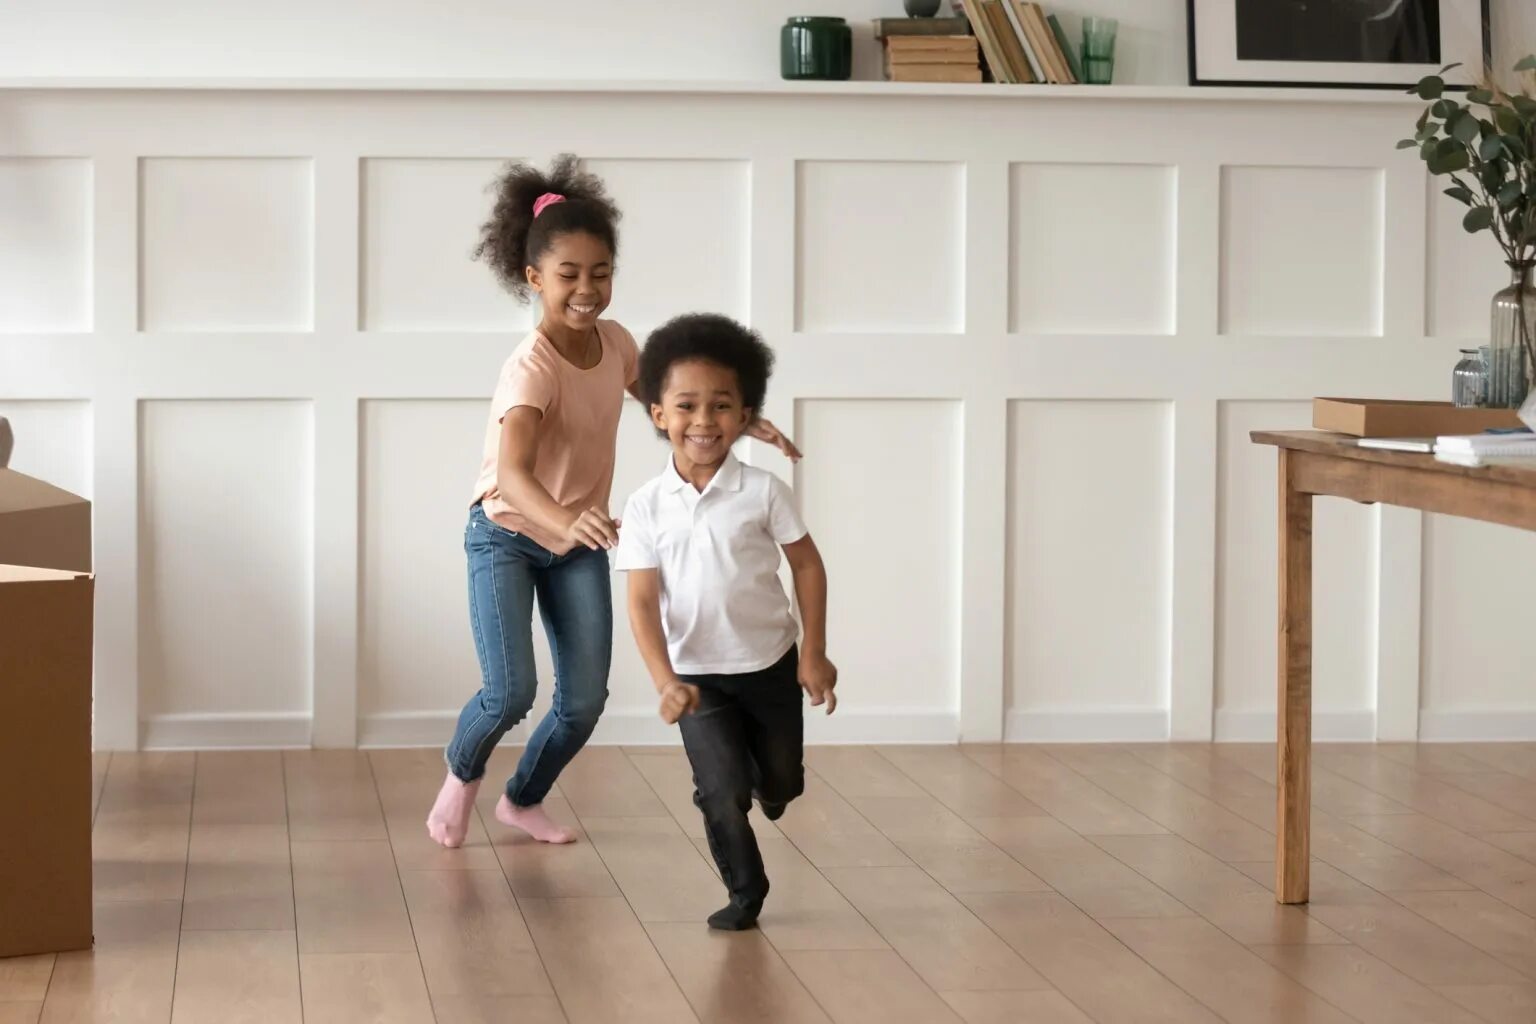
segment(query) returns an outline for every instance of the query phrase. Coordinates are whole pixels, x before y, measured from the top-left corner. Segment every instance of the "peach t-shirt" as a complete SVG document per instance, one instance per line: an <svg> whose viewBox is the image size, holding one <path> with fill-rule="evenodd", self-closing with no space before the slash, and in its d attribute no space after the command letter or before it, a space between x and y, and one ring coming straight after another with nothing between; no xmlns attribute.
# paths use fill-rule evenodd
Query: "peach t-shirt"
<svg viewBox="0 0 1536 1024"><path fill-rule="evenodd" d="M557 555L566 553L571 547L522 515L501 496L496 483L503 416L515 406L528 406L541 410L542 418L534 468L535 479L565 508L608 508L614 469L617 430L626 388L637 378L638 348L630 332L614 321L602 320L596 325L602 353L596 365L583 371L566 360L538 330L531 332L504 364L495 390L486 431L482 464L473 500L482 503L486 515L505 528L524 535Z"/></svg>

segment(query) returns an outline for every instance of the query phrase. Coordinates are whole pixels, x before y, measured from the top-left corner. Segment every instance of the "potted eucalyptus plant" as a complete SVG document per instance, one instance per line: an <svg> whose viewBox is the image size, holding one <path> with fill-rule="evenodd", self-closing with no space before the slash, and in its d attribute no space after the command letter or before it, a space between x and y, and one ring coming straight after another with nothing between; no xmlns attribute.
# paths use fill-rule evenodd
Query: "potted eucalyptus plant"
<svg viewBox="0 0 1536 1024"><path fill-rule="evenodd" d="M1523 87L1513 92L1489 81L1461 95L1448 92L1443 74L1458 65L1449 65L1438 75L1426 76L1411 91L1429 104L1417 120L1415 137L1399 141L1398 149L1417 149L1430 174L1450 181L1443 193L1467 208L1462 227L1470 233L1489 232L1503 252L1512 275L1512 283L1494 296L1491 334L1487 353L1488 405L1521 409L1521 418L1536 430L1536 288L1531 277L1536 264L1536 99L1531 93L1536 63L1534 54L1514 65Z"/></svg>

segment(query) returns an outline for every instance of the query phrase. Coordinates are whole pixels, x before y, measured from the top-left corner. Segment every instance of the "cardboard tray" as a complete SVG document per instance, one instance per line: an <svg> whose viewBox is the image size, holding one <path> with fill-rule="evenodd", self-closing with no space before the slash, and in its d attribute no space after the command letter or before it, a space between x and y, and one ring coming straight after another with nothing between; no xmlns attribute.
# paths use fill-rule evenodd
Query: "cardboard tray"
<svg viewBox="0 0 1536 1024"><path fill-rule="evenodd" d="M1313 405L1313 424L1315 428L1360 437L1428 437L1475 434L1492 429L1517 429L1523 426L1515 409L1460 408L1445 402L1436 402L1349 398L1315 398Z"/></svg>

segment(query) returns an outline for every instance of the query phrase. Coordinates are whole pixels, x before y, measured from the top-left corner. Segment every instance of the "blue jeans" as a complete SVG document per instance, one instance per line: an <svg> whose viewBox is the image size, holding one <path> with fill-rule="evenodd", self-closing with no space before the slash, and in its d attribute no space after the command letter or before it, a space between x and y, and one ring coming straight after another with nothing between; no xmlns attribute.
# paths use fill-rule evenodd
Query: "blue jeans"
<svg viewBox="0 0 1536 1024"><path fill-rule="evenodd" d="M607 552L580 547L559 557L538 544L491 521L477 503L471 510L465 536L469 583L470 616L482 674L482 688L465 706L444 756L451 772L464 783L482 778L491 751L509 728L521 721L533 706L537 682L531 630L535 593L554 659L555 689L551 709L531 735L517 770L504 790L513 805L530 806L542 802L559 774L591 736L605 703L612 648L613 612Z"/></svg>

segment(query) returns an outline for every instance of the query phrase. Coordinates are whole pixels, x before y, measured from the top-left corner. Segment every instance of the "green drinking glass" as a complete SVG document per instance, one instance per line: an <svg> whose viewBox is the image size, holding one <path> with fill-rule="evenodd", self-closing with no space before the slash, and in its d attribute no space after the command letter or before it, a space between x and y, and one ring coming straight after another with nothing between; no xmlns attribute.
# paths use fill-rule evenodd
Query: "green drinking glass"
<svg viewBox="0 0 1536 1024"><path fill-rule="evenodd" d="M1093 17L1084 17L1082 24L1082 62L1085 84L1110 84L1113 78L1115 45L1118 26L1117 19Z"/></svg>

